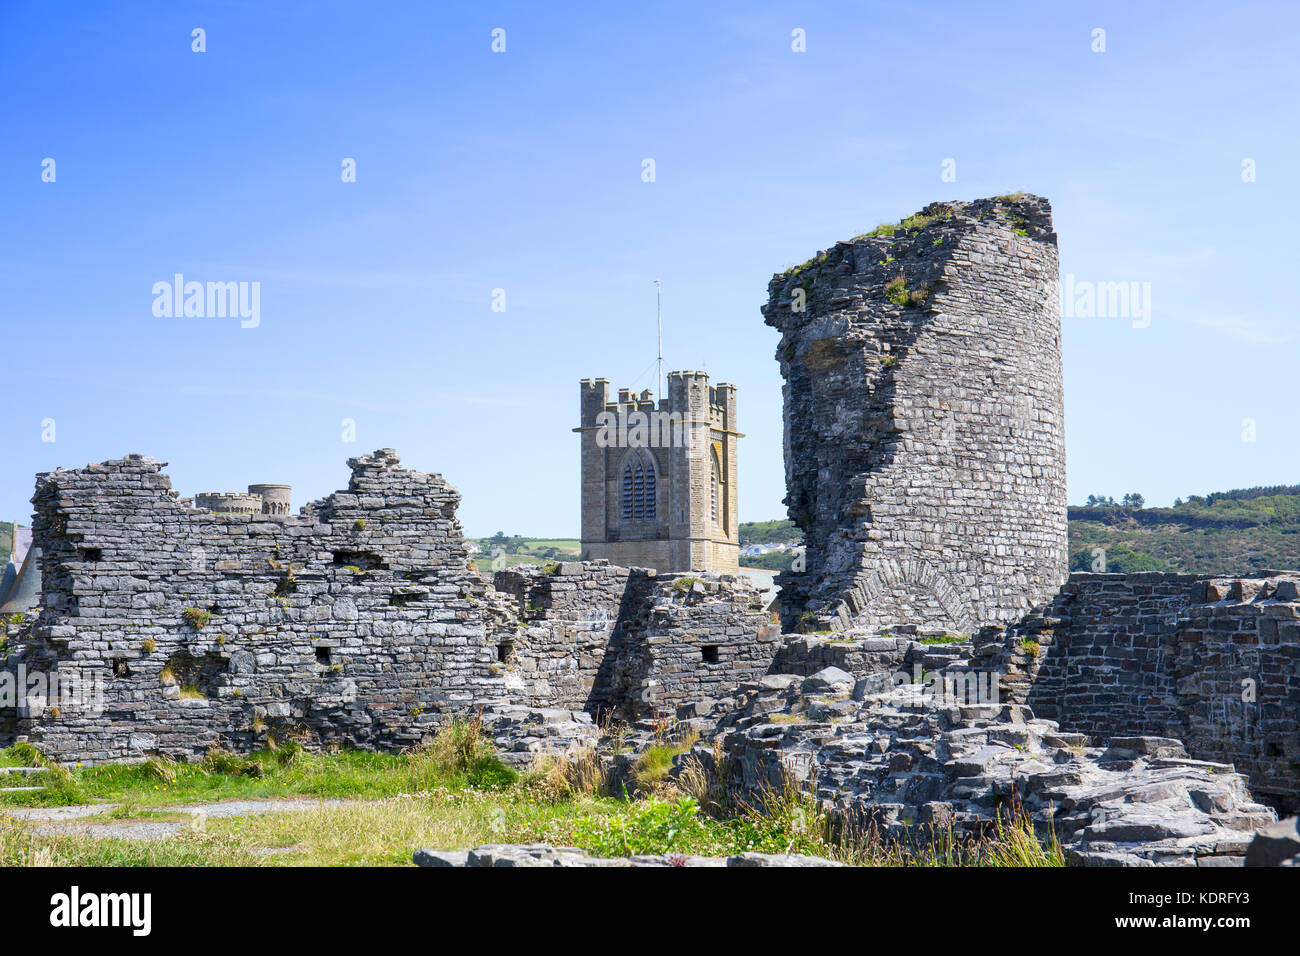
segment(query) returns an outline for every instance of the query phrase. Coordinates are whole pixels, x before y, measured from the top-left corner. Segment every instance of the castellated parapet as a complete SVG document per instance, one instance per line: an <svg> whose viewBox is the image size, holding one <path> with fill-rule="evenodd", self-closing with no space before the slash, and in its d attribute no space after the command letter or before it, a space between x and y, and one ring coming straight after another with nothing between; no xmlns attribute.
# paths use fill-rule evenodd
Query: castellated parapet
<svg viewBox="0 0 1300 956"><path fill-rule="evenodd" d="M192 500L193 506L200 509L216 512L242 514L267 514L286 515L291 513L291 485L262 483L249 485L247 493L229 492L197 493Z"/></svg>
<svg viewBox="0 0 1300 956"><path fill-rule="evenodd" d="M214 512L234 514L260 514L263 510L263 500L259 495L227 492L196 493L193 500L194 506L200 509Z"/></svg>
<svg viewBox="0 0 1300 956"><path fill-rule="evenodd" d="M606 560L618 565L668 571L711 570L734 573L738 567L738 439L743 437L736 428L736 389L726 382L711 387L707 372L677 371L668 374L668 395L656 404L649 388L638 394L624 388L612 399L607 379L583 380L580 387L580 426L574 429L581 437L582 557Z"/></svg>
<svg viewBox="0 0 1300 956"><path fill-rule="evenodd" d="M843 242L771 280L764 319L783 333L777 352L784 378L784 418L788 513L807 538L806 568L781 577L783 624L808 630L916 624L970 633L982 625L1013 620L1052 595L1066 578L1066 489L1057 246L1047 199L1020 195L965 203L934 203L897 227Z"/></svg>
<svg viewBox="0 0 1300 956"><path fill-rule="evenodd" d="M284 484L260 483L247 486L249 494L258 496L261 500L261 514L271 514L286 515L291 513L291 486Z"/></svg>

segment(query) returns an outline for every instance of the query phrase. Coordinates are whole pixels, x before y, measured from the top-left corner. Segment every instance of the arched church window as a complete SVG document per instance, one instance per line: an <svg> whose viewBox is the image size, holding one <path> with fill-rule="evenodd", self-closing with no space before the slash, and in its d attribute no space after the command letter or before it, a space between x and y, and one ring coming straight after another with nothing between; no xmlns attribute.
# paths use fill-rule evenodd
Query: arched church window
<svg viewBox="0 0 1300 956"><path fill-rule="evenodd" d="M656 482L653 464L645 452L641 451L627 459L622 476L622 514L623 520L641 521L654 519L656 514Z"/></svg>
<svg viewBox="0 0 1300 956"><path fill-rule="evenodd" d="M710 457L711 463L711 505L712 519L715 525L721 524L724 509L722 499L723 495L720 464L716 448L712 448Z"/></svg>

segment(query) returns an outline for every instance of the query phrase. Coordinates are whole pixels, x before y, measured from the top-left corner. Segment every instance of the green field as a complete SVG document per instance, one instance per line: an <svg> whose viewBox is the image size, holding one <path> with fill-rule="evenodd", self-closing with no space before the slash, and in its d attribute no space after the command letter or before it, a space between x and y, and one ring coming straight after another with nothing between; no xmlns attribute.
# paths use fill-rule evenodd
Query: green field
<svg viewBox="0 0 1300 956"><path fill-rule="evenodd" d="M564 538L537 538L499 534L492 537L471 539L480 545L483 553L476 555L472 564L479 573L489 575L493 572L493 564L496 570L520 564L545 565L560 561L578 560L581 549L580 540Z"/></svg>

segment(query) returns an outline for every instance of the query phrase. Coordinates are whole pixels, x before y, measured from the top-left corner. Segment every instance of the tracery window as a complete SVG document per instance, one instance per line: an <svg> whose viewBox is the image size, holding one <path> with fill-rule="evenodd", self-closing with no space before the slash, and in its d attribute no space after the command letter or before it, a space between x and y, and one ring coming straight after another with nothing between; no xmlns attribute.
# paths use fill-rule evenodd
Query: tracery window
<svg viewBox="0 0 1300 956"><path fill-rule="evenodd" d="M646 453L643 451L630 457L625 464L622 479L622 514L623 520L641 521L654 519L656 514L656 480L653 464Z"/></svg>

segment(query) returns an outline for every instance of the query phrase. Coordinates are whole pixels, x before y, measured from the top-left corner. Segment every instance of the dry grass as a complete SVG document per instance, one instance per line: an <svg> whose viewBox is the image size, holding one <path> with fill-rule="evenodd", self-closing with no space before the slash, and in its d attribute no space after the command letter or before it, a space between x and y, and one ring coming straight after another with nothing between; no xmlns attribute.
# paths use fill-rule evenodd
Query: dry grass
<svg viewBox="0 0 1300 956"><path fill-rule="evenodd" d="M565 753L543 755L534 762L534 767L528 776L528 781L540 787L550 800L559 801L580 797L609 796L611 791L611 780L608 766L593 748L569 750Z"/></svg>

